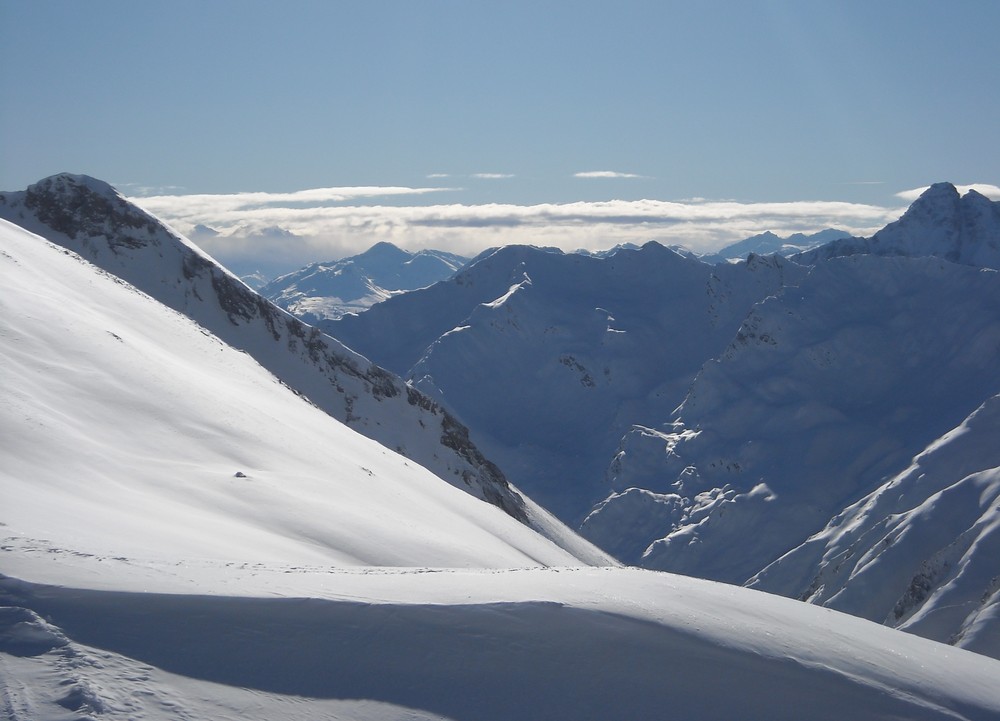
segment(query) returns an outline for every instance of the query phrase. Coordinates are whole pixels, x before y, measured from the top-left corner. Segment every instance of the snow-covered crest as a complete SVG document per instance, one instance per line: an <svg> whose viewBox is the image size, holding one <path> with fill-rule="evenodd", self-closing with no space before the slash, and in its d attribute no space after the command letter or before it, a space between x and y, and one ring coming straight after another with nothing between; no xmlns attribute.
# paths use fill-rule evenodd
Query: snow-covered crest
<svg viewBox="0 0 1000 721"><path fill-rule="evenodd" d="M509 485L501 470L469 440L466 428L439 405L336 340L307 325L270 303L152 216L122 198L112 187L88 177L63 174L39 182L24 192L5 195L0 203L0 214L72 250L196 321L228 344L247 353L276 376L330 415L391 449L403 453L447 481L499 507L525 523L544 514ZM546 521L546 532L564 534L567 543L580 543L569 533Z"/></svg>

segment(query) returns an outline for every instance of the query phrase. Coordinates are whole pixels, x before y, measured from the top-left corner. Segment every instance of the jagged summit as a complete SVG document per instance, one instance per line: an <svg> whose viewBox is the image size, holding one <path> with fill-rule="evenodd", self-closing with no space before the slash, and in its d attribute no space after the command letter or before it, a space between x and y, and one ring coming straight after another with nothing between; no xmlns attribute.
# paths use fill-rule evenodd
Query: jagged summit
<svg viewBox="0 0 1000 721"><path fill-rule="evenodd" d="M870 238L848 238L836 241L792 257L795 261L812 264L821 259L856 254L868 254L886 256L937 257L956 263L981 267L1000 268L1000 202L992 201L977 191L971 189L962 196L951 182L934 183L918 197L898 220L889 224Z"/></svg>

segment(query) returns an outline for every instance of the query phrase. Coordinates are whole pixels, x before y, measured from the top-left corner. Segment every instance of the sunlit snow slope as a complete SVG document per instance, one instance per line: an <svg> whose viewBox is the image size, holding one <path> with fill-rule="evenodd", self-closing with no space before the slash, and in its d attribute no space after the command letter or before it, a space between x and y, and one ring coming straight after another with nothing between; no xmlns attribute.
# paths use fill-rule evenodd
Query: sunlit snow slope
<svg viewBox="0 0 1000 721"><path fill-rule="evenodd" d="M22 191L0 194L0 216L80 254L92 263L132 284L164 304L188 316L229 345L247 353L296 392L302 394L328 414L388 448L401 453L457 487L500 508L591 563L606 563L612 561L511 486L500 469L469 440L467 429L449 412L393 375L314 328L308 326L257 294L184 238L122 197L108 184L88 176L61 174L44 179Z"/></svg>
<svg viewBox="0 0 1000 721"><path fill-rule="evenodd" d="M40 238L3 222L2 347L2 431L4 454L0 516L5 534L24 544L35 538L76 551L252 561L277 560L352 565L496 566L575 563L572 557L500 511L446 484L421 467L359 435L300 398L244 353L237 352L185 317Z"/></svg>

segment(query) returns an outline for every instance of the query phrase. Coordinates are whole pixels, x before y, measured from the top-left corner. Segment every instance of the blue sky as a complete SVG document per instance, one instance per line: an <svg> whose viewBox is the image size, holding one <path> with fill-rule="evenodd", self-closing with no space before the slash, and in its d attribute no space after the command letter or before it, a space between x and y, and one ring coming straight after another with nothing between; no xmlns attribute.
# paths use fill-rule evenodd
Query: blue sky
<svg viewBox="0 0 1000 721"><path fill-rule="evenodd" d="M413 208L510 208L507 218L539 205L625 201L779 203L826 201L896 212L906 203L896 194L936 182L1000 184L1000 95L997 91L999 1L894 1L586 2L359 1L287 2L226 1L65 2L0 0L0 188L12 191L61 170L99 176L131 196L292 192L321 188L376 189L369 193L340 193L339 207ZM758 226L749 223L696 236L690 246L709 245ZM162 200L155 210L187 231L195 217ZM883 224L875 211L864 210L843 224L859 230ZM407 222L391 240L418 245L434 242L434 234L406 236ZM370 238L327 240L329 252L349 250ZM500 221L488 223L494 241L507 242ZM228 234L239 225L223 226L210 212L203 219ZM775 230L805 229L812 220L780 225ZM372 243L378 240L379 222L368 223ZM300 234L337 232L299 226ZM380 187L423 191L378 193ZM571 244L569 228L556 240ZM614 242L631 236L608 232Z"/></svg>

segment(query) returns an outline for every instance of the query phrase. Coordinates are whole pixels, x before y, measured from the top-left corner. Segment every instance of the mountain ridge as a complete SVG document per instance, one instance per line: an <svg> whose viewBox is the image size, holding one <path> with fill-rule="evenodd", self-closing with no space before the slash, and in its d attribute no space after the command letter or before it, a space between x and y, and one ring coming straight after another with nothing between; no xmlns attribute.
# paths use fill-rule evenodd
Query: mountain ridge
<svg viewBox="0 0 1000 721"><path fill-rule="evenodd" d="M441 406L338 341L305 324L263 298L190 242L121 196L110 185L88 177L61 174L42 180L22 192L0 194L0 216L71 250L201 324L229 344L250 354L270 372L336 419L426 467L447 482L497 506L520 521L552 534L596 559L602 556L547 517L546 513L511 487L501 470L469 440L467 428Z"/></svg>

